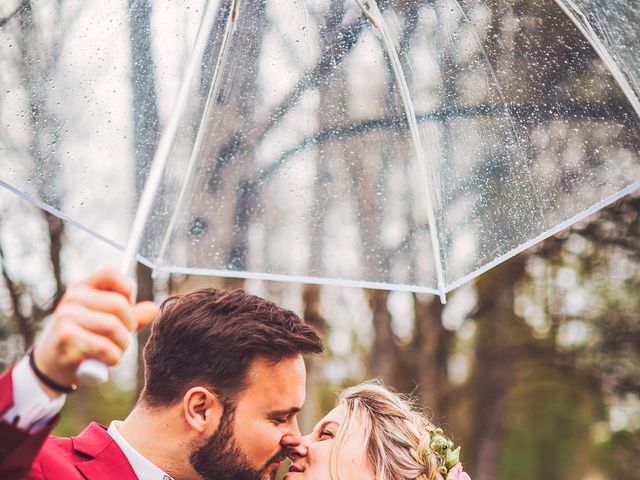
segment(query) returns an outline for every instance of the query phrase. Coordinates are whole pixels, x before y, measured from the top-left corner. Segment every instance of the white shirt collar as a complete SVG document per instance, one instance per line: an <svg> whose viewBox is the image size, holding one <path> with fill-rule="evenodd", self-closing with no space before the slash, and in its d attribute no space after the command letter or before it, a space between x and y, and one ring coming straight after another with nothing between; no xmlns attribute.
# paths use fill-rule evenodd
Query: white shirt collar
<svg viewBox="0 0 640 480"><path fill-rule="evenodd" d="M117 421L112 421L107 432L119 446L123 452L133 469L137 477L141 480L174 480L167 474L143 456L131 446L119 432L118 427L123 422Z"/></svg>

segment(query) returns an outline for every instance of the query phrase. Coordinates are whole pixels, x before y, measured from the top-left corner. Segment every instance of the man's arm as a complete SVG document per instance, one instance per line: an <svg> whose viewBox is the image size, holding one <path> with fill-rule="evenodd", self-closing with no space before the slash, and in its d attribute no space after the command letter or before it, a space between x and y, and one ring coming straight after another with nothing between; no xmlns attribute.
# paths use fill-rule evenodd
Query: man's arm
<svg viewBox="0 0 640 480"><path fill-rule="evenodd" d="M38 380L31 368L27 356L21 360L9 371L11 377L12 403L8 408L1 408L0 413L3 422L26 432L34 432L48 425L58 414L63 407L66 395L57 392L46 391L39 385Z"/></svg>
<svg viewBox="0 0 640 480"><path fill-rule="evenodd" d="M152 321L157 313L157 307L148 301L132 306L131 301L134 285L132 281L113 269L102 269L80 284L69 289L57 307L41 340L32 352L31 365L28 358L24 358L12 369L0 377L0 479L20 478L28 472L51 429L64 402L63 392L77 383L76 372L79 365L86 358L97 359L111 366L118 363L130 340L130 333Z"/></svg>
<svg viewBox="0 0 640 480"><path fill-rule="evenodd" d="M29 369L28 361L25 357L14 367L0 376L0 477L7 480L23 478L28 472L41 447L57 420L57 415L64 402L64 395L52 401L38 385Z"/></svg>

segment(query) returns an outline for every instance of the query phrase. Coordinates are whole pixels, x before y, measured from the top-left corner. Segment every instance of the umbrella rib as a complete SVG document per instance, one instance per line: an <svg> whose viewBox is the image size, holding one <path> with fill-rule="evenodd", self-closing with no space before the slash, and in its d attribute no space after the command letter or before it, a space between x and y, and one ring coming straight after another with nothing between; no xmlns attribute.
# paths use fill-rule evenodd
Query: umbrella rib
<svg viewBox="0 0 640 480"><path fill-rule="evenodd" d="M213 78L201 119L194 144L178 198L174 206L171 219L163 237L156 259L155 271L161 266L163 258L174 230L178 215L185 198L189 182L192 177L207 129L208 124L212 117L211 112L216 100L219 91L230 42L236 28L239 8L239 0L232 0L232 2L215 68L212 76Z"/></svg>
<svg viewBox="0 0 640 480"><path fill-rule="evenodd" d="M382 15L375 0L371 0L371 3L363 4L362 0L354 0L379 33L381 38L383 47L388 55L398 87L413 143L417 167L424 190L432 252L434 258L439 295L442 303L446 303L444 275L441 252L438 235L434 204L434 185L429 181L430 177L428 169L428 159L422 143L418 129L418 123L414 106L410 97L407 83L398 54L389 35Z"/></svg>
<svg viewBox="0 0 640 480"><path fill-rule="evenodd" d="M93 229L76 220L62 211L53 207L39 199L11 185L0 179L0 187L4 188L37 207L52 214L67 223L87 233L108 245L118 250L124 250L124 247L120 244L102 235Z"/></svg>
<svg viewBox="0 0 640 480"><path fill-rule="evenodd" d="M566 14L583 34L594 49L600 58L608 68L610 72L635 110L636 114L640 117L640 102L633 89L627 80L624 74L592 27L586 16L572 0L554 0L558 5Z"/></svg>
<svg viewBox="0 0 640 480"><path fill-rule="evenodd" d="M210 32L214 23L216 8L216 2L208 2L196 38L190 59L180 85L177 99L167 125L160 138L142 194L125 251L121 266L123 272L130 272L133 266L137 252L141 244L145 227L152 210L154 201L162 179L164 172L180 123L181 118L186 108L189 91L207 44Z"/></svg>

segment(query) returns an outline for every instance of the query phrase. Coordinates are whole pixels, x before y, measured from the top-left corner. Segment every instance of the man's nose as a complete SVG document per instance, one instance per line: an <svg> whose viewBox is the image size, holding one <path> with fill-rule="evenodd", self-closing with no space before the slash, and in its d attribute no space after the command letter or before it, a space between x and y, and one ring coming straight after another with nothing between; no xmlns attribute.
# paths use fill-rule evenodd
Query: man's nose
<svg viewBox="0 0 640 480"><path fill-rule="evenodd" d="M299 428L297 419L294 418L291 423L291 427L287 433L282 437L281 444L289 449L292 449L299 446L301 444L302 438Z"/></svg>

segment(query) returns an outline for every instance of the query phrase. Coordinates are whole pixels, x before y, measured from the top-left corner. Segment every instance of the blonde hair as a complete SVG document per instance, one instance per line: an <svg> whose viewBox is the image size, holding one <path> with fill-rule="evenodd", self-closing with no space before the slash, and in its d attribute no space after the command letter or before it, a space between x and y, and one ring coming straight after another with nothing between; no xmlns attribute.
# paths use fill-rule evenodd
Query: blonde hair
<svg viewBox="0 0 640 480"><path fill-rule="evenodd" d="M366 457L376 480L444 480L447 470L442 459L433 452L430 446L432 434L436 429L426 416L409 397L392 392L379 381L375 380L345 389L340 395L337 404L346 407L346 414L339 429L336 433L336 442L331 457L331 476L333 480L346 480L340 478L338 470L338 459L346 438L356 418L362 425L363 442L366 446L363 453Z"/></svg>

